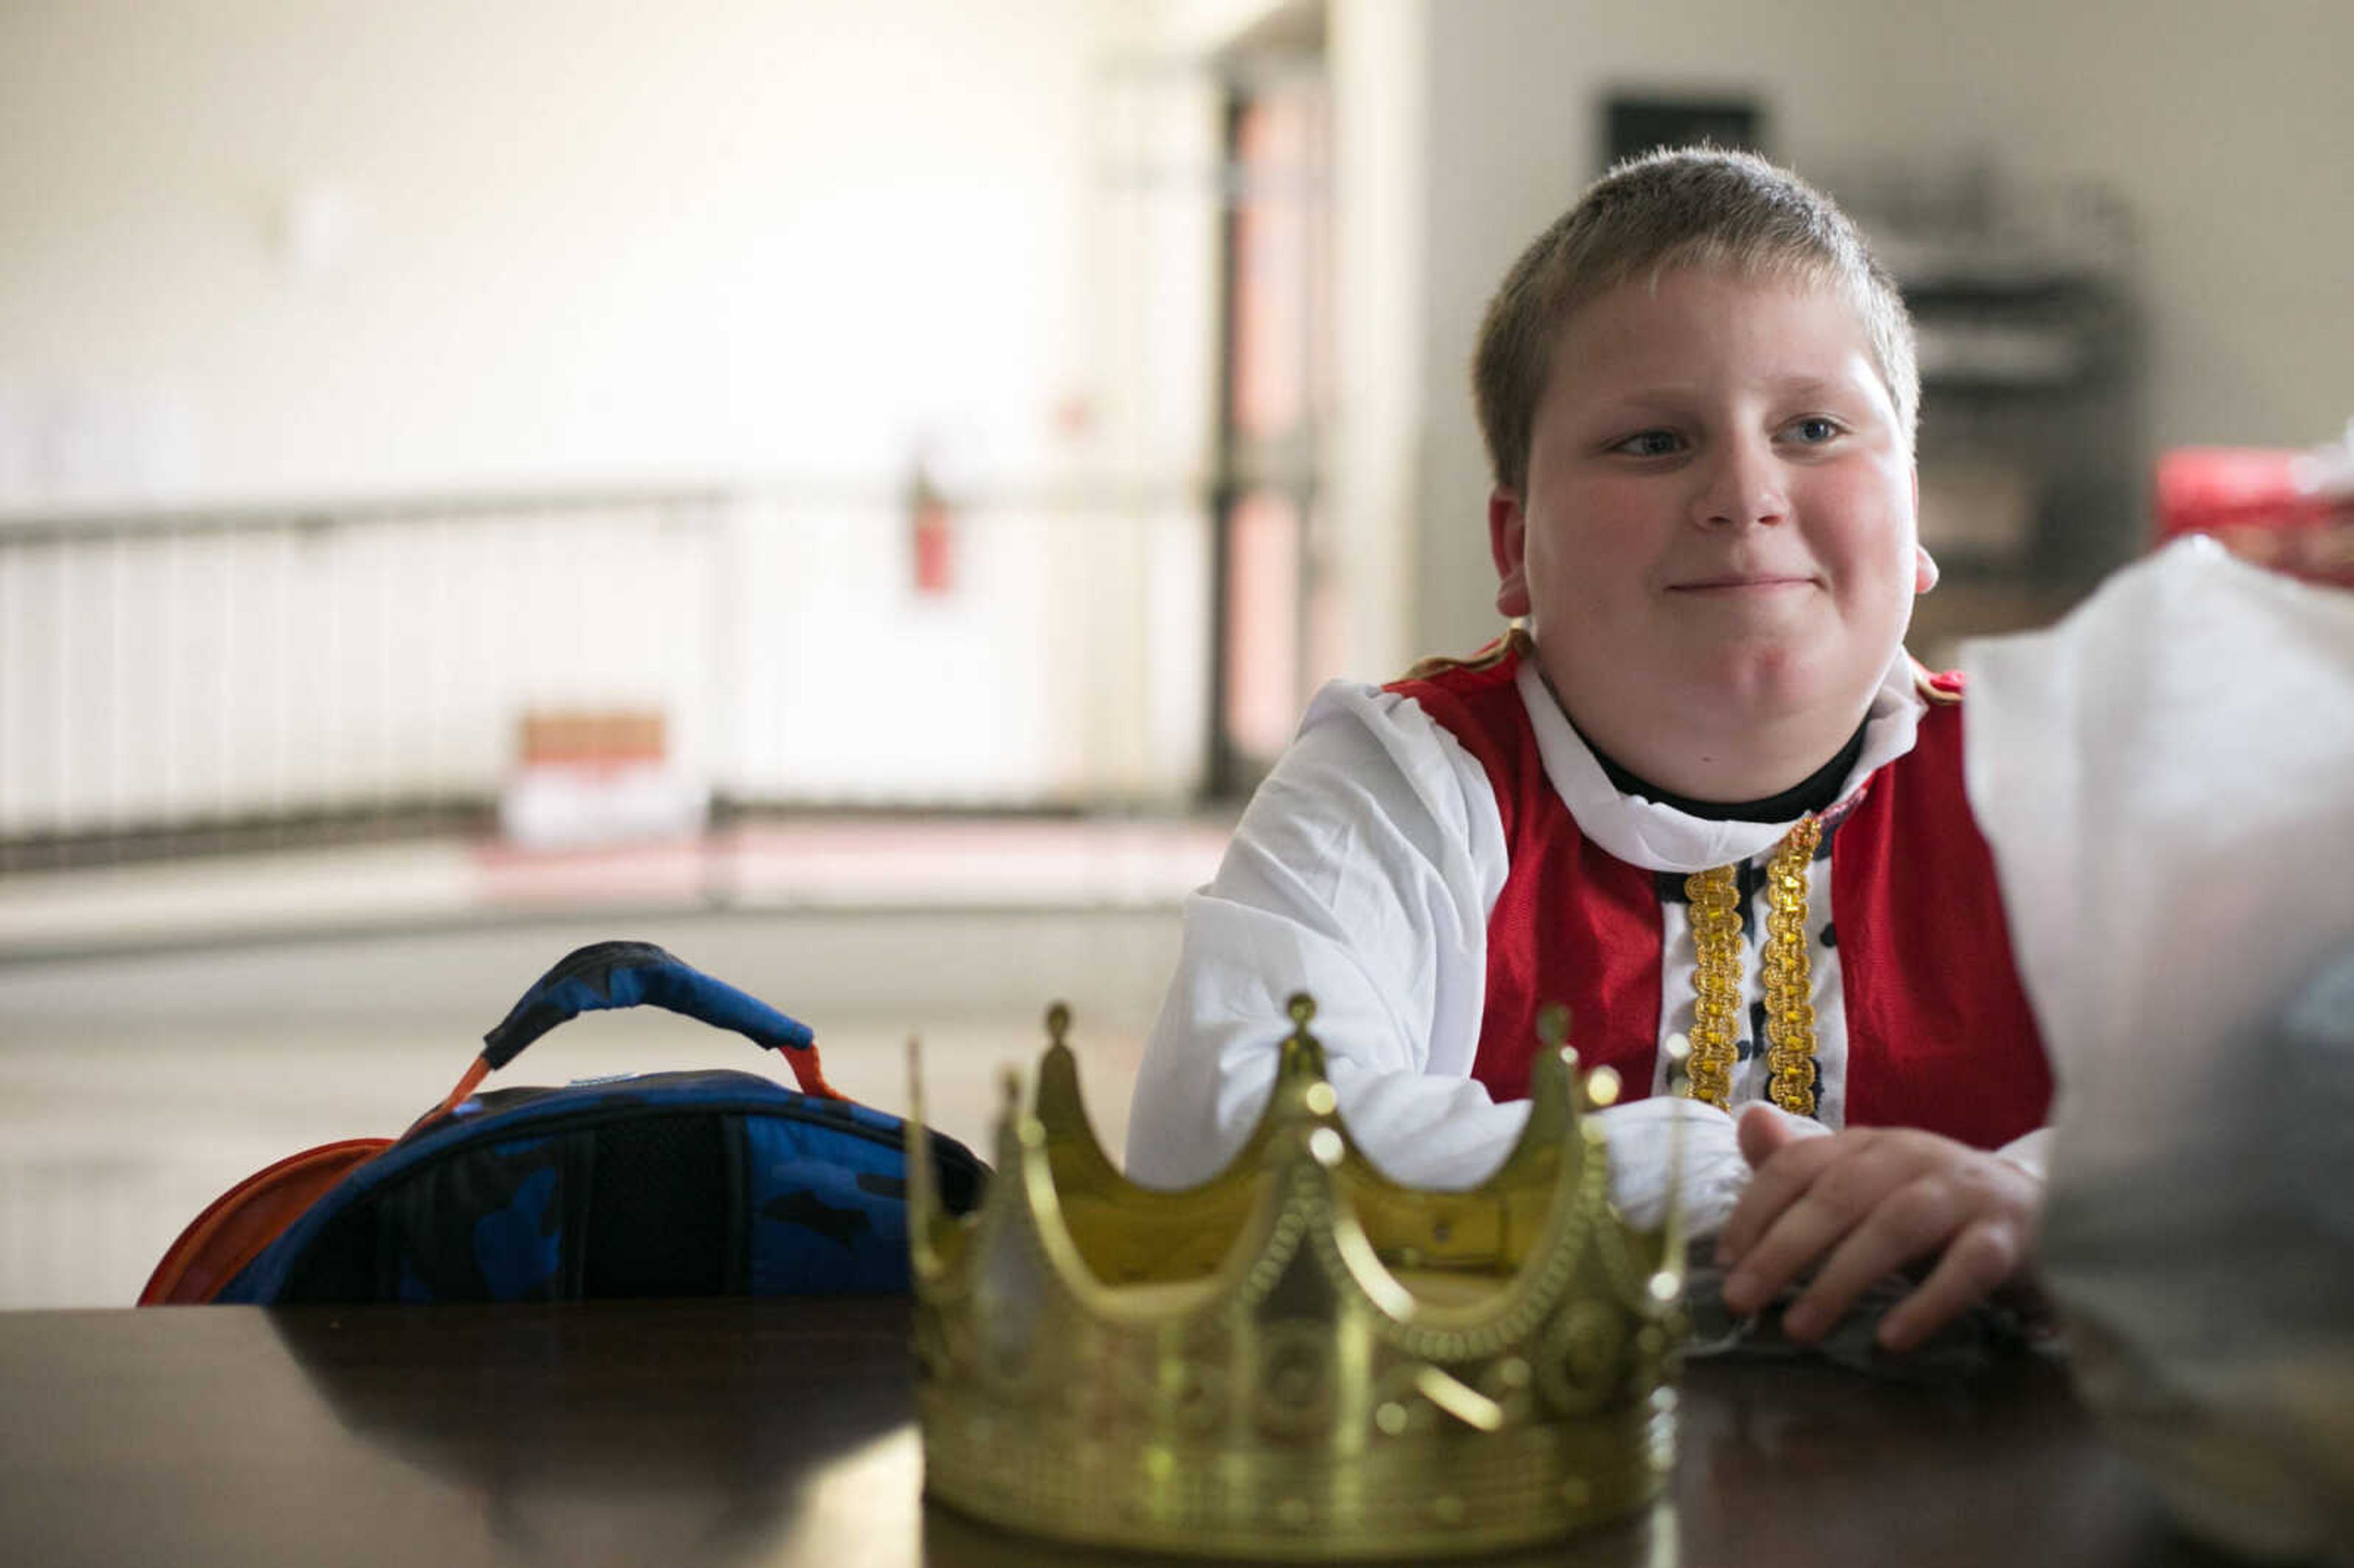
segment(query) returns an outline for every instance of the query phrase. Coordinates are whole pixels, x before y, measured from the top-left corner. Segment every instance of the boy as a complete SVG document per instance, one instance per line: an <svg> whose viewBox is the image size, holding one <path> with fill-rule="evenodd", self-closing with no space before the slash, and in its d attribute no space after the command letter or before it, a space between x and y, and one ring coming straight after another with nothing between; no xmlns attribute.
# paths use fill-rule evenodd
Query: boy
<svg viewBox="0 0 2354 1568"><path fill-rule="evenodd" d="M1752 1311L1812 1267L1785 1330L1817 1338L1890 1270L1935 1255L1929 1278L1881 1323L1881 1343L1903 1350L2022 1268L2032 1245L2050 1074L2009 955L1991 862L1963 798L1958 692L1923 674L1901 648L1913 599L1935 575L1917 543L1912 447L1918 387L1909 322L1893 285L1829 198L1753 156L1684 151L1640 159L1598 182L1519 260L1489 310L1474 362L1475 391L1496 478L1488 510L1500 610L1525 623L1471 662L1437 662L1384 689L1329 685L1244 817L1215 880L1188 903L1184 952L1138 1083L1129 1150L1140 1181L1191 1184L1222 1166L1264 1104L1288 992L1310 991L1343 1111L1369 1152L1406 1181L1465 1186L1490 1170L1520 1130L1538 1007L1566 1001L1582 1065L1613 1065L1636 1097L1604 1113L1620 1203L1639 1219L1659 1206L1670 1117L1688 1121L1685 1195L1696 1234L1717 1232L1728 1306ZM1689 1034L1694 1100L1668 1099L1663 1039Z"/></svg>

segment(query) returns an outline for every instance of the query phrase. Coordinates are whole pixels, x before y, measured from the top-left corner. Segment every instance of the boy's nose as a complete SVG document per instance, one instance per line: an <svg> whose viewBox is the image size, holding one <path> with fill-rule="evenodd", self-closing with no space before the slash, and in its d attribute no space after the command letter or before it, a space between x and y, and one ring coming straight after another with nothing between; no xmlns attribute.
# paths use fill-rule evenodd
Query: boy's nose
<svg viewBox="0 0 2354 1568"><path fill-rule="evenodd" d="M1771 524L1787 520L1788 504L1780 466L1766 444L1742 440L1721 442L1702 465L1701 484L1694 496L1695 521L1712 525Z"/></svg>

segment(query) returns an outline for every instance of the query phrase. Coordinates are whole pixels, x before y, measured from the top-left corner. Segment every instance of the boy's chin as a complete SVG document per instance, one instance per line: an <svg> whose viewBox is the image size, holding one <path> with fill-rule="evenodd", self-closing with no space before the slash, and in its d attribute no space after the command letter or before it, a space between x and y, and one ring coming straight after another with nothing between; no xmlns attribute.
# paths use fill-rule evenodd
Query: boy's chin
<svg viewBox="0 0 2354 1568"><path fill-rule="evenodd" d="M1851 723L1869 706L1897 646L1827 649L1813 641L1760 638L1727 643L1685 667L1680 696L1697 715L1712 714L1728 725L1762 726L1818 716Z"/></svg>
<svg viewBox="0 0 2354 1568"><path fill-rule="evenodd" d="M1812 719L1851 726L1866 710L1901 646L1902 624L1866 638L1804 616L1789 625L1686 624L1644 646L1562 648L1538 634L1539 658L1553 689L1582 726L1590 709L1605 726L1604 711L1667 729L1753 729Z"/></svg>

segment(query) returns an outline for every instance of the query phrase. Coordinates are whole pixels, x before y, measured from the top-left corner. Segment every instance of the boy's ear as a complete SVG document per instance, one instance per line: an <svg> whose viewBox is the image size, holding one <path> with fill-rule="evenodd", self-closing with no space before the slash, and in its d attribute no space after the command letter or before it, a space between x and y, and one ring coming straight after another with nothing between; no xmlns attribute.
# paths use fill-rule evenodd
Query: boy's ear
<svg viewBox="0 0 2354 1568"><path fill-rule="evenodd" d="M1939 568L1926 548L1918 543L1916 534L1915 555L1915 596L1926 594L1935 587L1940 576ZM1920 486L1917 466L1913 469L1911 479L1913 507L1917 530Z"/></svg>
<svg viewBox="0 0 2354 1568"><path fill-rule="evenodd" d="M1495 602L1500 614L1519 619L1532 613L1525 569L1526 519L1520 497L1509 488L1499 486L1492 490L1488 505L1491 555L1500 581Z"/></svg>

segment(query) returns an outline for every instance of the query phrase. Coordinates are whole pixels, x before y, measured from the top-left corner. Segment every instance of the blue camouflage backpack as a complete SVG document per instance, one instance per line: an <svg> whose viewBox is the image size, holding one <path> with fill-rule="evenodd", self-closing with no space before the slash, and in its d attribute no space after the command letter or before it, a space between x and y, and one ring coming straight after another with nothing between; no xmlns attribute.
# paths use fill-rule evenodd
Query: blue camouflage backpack
<svg viewBox="0 0 2354 1568"><path fill-rule="evenodd" d="M431 1302L715 1295L797 1295L904 1291L908 1285L903 1120L843 1098L826 1085L808 1027L645 942L612 941L578 948L550 969L485 1038L484 1049L448 1097L398 1139L353 1139L292 1156L238 1185L196 1218L159 1264L141 1302ZM557 1024L588 1011L653 1004L740 1033L785 1058L800 1090L752 1073L716 1068L477 1092L482 1079ZM928 1130L945 1207L960 1213L977 1204L988 1171L961 1142Z"/></svg>

